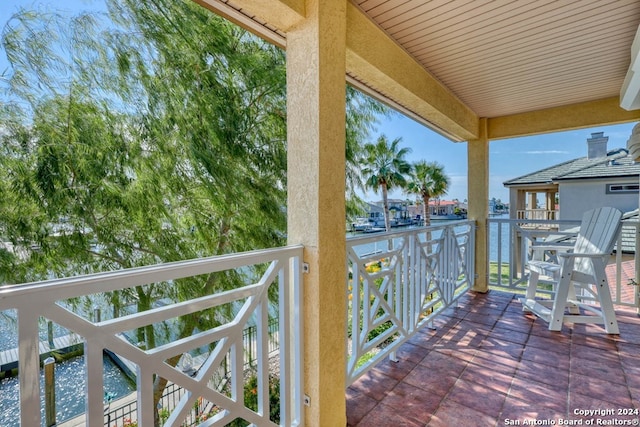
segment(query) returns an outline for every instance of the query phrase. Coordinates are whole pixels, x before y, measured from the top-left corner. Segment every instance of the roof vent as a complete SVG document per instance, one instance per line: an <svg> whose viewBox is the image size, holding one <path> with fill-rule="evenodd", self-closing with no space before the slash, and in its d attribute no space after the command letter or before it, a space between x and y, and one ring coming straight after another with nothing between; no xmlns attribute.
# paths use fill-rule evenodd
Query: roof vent
<svg viewBox="0 0 640 427"><path fill-rule="evenodd" d="M591 134L591 138L587 138L588 152L588 159L594 159L599 158L606 157L607 153L607 143L609 138L608 136L604 136L604 132L595 132Z"/></svg>

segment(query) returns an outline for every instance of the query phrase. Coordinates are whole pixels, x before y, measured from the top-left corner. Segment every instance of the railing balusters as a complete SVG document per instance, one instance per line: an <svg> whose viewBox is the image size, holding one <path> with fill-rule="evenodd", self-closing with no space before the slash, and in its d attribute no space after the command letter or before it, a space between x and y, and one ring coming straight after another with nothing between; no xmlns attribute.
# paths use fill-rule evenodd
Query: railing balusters
<svg viewBox="0 0 640 427"><path fill-rule="evenodd" d="M572 233L570 229L579 226L580 220L526 220L490 218L488 222L489 228L488 238L489 242L489 271L493 268L497 273L497 278L489 283L492 286L515 292L524 292L529 274L525 269L531 247L531 240L545 238L550 235L571 237ZM640 303L636 285L630 297L624 298L625 294L629 294L623 275L623 263L626 258L633 256L635 266L633 280L637 282L640 277L640 264L638 260L638 250L640 243L640 222L623 220L623 230L616 243L615 255L613 259L614 273L610 279L609 285L613 293L613 301L615 305L631 307L638 309ZM504 284L502 276L505 271L509 272L509 282ZM508 241L505 241L504 227L508 227ZM633 238L629 237L633 230Z"/></svg>
<svg viewBox="0 0 640 427"><path fill-rule="evenodd" d="M116 416L127 414L141 426L153 426L155 415L153 388L153 375L159 375L169 380L182 397L172 405L168 399L164 408L171 411L169 422L176 425L189 424L199 396L223 409L223 419L229 421L239 417L265 425L274 425L269 419L269 360L271 345L268 295L270 286L278 286L278 316L272 320L280 324L275 338L283 350L280 367L280 397L287 400L281 404L280 425L293 426L302 424L303 381L302 336L296 332L302 330L302 290L301 269L302 245L193 260L71 278L3 287L0 291L0 311L17 309L18 322L20 403L20 421L23 426L40 426L39 313L56 323L84 337L87 386L86 425L102 427L107 420L116 424ZM255 282L235 289L182 302L166 302L145 312L131 314L101 322L90 313L86 315L74 313L57 304L62 301L159 282L170 285L173 280L216 272L250 267L255 265L268 265L266 273ZM189 314L236 302L243 304L238 314L226 324L148 349L141 349L121 338L120 333ZM103 348L132 361L137 367L137 397L135 403L110 411L108 406L105 414L102 369ZM208 354L197 375L192 377L166 364L167 358L213 343L222 351ZM254 365L258 363L260 417L244 407L244 390L245 358ZM209 380L223 368L229 351L231 355L231 371L232 397L208 387ZM253 331L248 343L242 335L246 327ZM246 324L255 312L256 327Z"/></svg>
<svg viewBox="0 0 640 427"><path fill-rule="evenodd" d="M472 286L474 257L473 247L475 227L472 221L458 221L453 223L412 229L375 236L348 239L347 246L349 275L347 279L347 294L350 298L351 349L347 361L347 383L350 384L385 356L395 358L395 350L423 326L431 323L434 317L450 306ZM365 264L377 259L390 261L382 266L381 271L372 272L365 270ZM362 356L375 351L379 352L360 366ZM390 341L383 350L376 348L382 339ZM390 323L381 323L379 310L383 310L382 318L390 319ZM379 334L376 338L368 336L375 329ZM379 253L371 248L387 247Z"/></svg>

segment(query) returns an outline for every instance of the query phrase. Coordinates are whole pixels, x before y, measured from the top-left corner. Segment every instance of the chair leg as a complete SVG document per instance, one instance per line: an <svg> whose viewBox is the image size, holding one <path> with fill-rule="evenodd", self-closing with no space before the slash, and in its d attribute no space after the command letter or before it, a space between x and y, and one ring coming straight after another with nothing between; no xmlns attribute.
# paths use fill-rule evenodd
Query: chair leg
<svg viewBox="0 0 640 427"><path fill-rule="evenodd" d="M530 273L526 291L526 300L535 300L535 295L537 291L537 287L539 279L539 273L534 271L530 271ZM529 312L530 311L527 307L523 305L523 311Z"/></svg>
<svg viewBox="0 0 640 427"><path fill-rule="evenodd" d="M604 272L598 271L597 275L598 283L595 288L602 315L605 331L609 334L619 334L619 329L608 283Z"/></svg>
<svg viewBox="0 0 640 427"><path fill-rule="evenodd" d="M572 285L571 280L571 273L565 273L563 272L557 286L552 309L550 314L549 325L549 330L556 331L560 331L562 328L564 318L564 314L570 289ZM562 271L572 271L568 268L563 268ZM570 265L566 266L570 268Z"/></svg>

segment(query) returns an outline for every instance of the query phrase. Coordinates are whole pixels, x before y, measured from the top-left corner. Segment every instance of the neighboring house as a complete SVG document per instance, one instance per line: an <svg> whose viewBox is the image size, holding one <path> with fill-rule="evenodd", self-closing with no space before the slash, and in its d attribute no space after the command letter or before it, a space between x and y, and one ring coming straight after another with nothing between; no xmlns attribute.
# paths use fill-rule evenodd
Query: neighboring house
<svg viewBox="0 0 640 427"><path fill-rule="evenodd" d="M429 204L430 214L432 219L460 219L466 217L467 209L466 205L456 200L451 201L435 199L437 200L430 200Z"/></svg>
<svg viewBox="0 0 640 427"><path fill-rule="evenodd" d="M457 200L450 201L438 200L430 200L429 209L431 219L459 219L466 218L467 212L467 204L460 202ZM408 211L408 216L417 220L422 220L423 212L423 205L414 204L407 207Z"/></svg>
<svg viewBox="0 0 640 427"><path fill-rule="evenodd" d="M407 225L411 224L411 217L408 208L409 203L405 200L397 199L388 199L391 226L393 227L401 225ZM377 223L377 216L375 226L384 226L383 201L379 201L373 206L377 206L381 210L379 223ZM370 213L370 219L372 218Z"/></svg>
<svg viewBox="0 0 640 427"><path fill-rule="evenodd" d="M380 227L378 226L385 227L384 216L384 209L381 204L379 205L377 204L367 203L367 217L372 226Z"/></svg>
<svg viewBox="0 0 640 427"><path fill-rule="evenodd" d="M638 209L639 191L640 164L635 163L626 149L620 148L608 151L607 147L608 137L602 132L593 133L587 140L588 151L587 156L565 162L504 182L505 187L510 189L510 217L520 219L580 219L585 211L600 206L613 206L625 213ZM541 193L543 202L539 202L538 197Z"/></svg>

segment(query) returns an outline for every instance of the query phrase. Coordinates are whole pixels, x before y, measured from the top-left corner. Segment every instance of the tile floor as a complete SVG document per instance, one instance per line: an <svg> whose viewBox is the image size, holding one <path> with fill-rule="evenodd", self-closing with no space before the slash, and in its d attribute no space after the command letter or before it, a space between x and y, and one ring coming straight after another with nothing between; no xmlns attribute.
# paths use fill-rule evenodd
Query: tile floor
<svg viewBox="0 0 640 427"><path fill-rule="evenodd" d="M640 412L640 319L634 311L617 311L621 335L607 335L599 325L564 325L562 332L551 332L544 321L523 312L515 295L498 291L492 291L487 294L470 293L462 298L457 309L451 309L437 321L435 330L424 329L401 347L398 352L399 362L384 361L359 379L347 391L347 426L356 427L412 426L471 427L518 425L637 425L638 415L626 415L625 411Z"/></svg>

